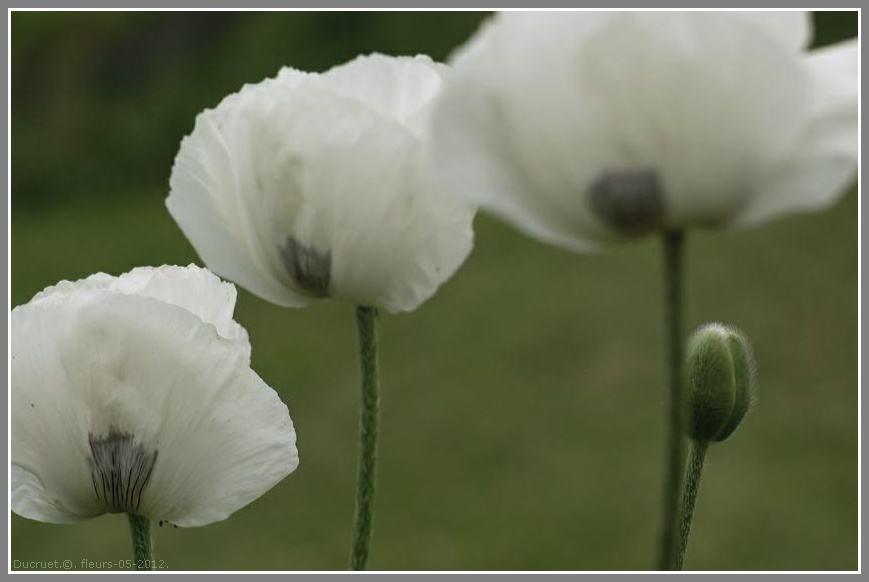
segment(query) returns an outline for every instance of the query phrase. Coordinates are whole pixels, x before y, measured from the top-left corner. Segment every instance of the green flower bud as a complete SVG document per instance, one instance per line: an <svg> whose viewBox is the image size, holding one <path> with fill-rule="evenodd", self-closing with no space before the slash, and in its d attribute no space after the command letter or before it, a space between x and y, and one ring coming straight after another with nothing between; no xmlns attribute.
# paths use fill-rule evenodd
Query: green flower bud
<svg viewBox="0 0 869 582"><path fill-rule="evenodd" d="M685 401L686 432L691 439L703 442L724 440L736 429L754 400L754 371L755 367L752 350L746 337L738 330L713 322L697 329L689 341L685 369L686 388Z"/></svg>

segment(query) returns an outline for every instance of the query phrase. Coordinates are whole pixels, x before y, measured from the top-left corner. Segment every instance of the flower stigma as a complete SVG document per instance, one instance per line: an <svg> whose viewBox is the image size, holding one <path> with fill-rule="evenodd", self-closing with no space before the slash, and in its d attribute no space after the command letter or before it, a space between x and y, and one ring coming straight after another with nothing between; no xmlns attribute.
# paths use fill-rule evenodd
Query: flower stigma
<svg viewBox="0 0 869 582"><path fill-rule="evenodd" d="M145 488L150 480L159 451L149 451L140 443L136 443L133 435L112 428L107 435L97 436L91 433L88 437L91 454L89 461L94 491L97 497L111 513L126 513L137 516Z"/></svg>
<svg viewBox="0 0 869 582"><path fill-rule="evenodd" d="M594 180L589 189L590 203L593 210L605 223L627 236L639 236L663 228L665 211L663 194L657 174L652 170L607 171Z"/></svg>
<svg viewBox="0 0 869 582"><path fill-rule="evenodd" d="M332 255L331 250L322 253L311 246L306 246L302 244L292 236L288 236L286 245L280 250L286 268L294 282L305 292L314 297L321 298L329 296L329 290L331 279L331 271Z"/></svg>

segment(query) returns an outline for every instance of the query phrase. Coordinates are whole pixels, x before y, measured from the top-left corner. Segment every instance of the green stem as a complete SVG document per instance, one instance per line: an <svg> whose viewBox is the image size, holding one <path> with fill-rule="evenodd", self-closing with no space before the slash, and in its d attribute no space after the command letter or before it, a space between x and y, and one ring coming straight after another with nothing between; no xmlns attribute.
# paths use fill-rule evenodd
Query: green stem
<svg viewBox="0 0 869 582"><path fill-rule="evenodd" d="M682 475L684 464L684 447L682 405L682 375L683 361L682 316L682 266L684 234L680 231L666 231L663 237L665 272L665 325L667 341L667 355L669 386L667 453L665 477L662 528L658 566L659 571L672 569L677 538L676 523L679 509Z"/></svg>
<svg viewBox="0 0 869 582"><path fill-rule="evenodd" d="M364 570L368 556L373 522L376 470L378 418L379 400L379 378L377 352L376 307L358 306L356 312L362 385L362 401L361 405L359 462L354 534L351 558L351 570Z"/></svg>
<svg viewBox="0 0 869 582"><path fill-rule="evenodd" d="M154 570L154 563L152 555L152 540L150 530L150 522L147 518L136 515L127 514L131 532L135 570Z"/></svg>
<svg viewBox="0 0 869 582"><path fill-rule="evenodd" d="M684 557L688 542L695 504L699 490L701 476L709 443L695 441L690 448L683 499L683 504L679 522L679 543L674 564L675 570L681 570L683 565Z"/></svg>

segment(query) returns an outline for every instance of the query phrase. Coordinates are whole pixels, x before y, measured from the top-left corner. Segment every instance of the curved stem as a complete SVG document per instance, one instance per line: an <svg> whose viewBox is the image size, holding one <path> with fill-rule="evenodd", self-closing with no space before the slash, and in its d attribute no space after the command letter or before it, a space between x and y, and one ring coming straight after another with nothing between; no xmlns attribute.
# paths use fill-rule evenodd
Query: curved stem
<svg viewBox="0 0 869 582"><path fill-rule="evenodd" d="M679 521L679 541L674 563L674 569L681 570L683 565L684 557L688 543L694 508L699 490L701 476L709 443L705 442L693 442L690 450L686 476L685 487Z"/></svg>
<svg viewBox="0 0 869 582"><path fill-rule="evenodd" d="M373 524L376 469L378 421L379 409L379 378L377 352L376 307L358 306L356 312L362 385L362 395L360 425L360 444L354 534L350 565L352 570L363 570L367 561Z"/></svg>
<svg viewBox="0 0 869 582"><path fill-rule="evenodd" d="M152 555L152 540L150 530L150 522L147 518L136 515L127 514L131 532L133 549L134 563L133 565L135 570L154 570L154 563Z"/></svg>
<svg viewBox="0 0 869 582"><path fill-rule="evenodd" d="M682 408L682 375L683 361L682 316L682 267L684 234L680 231L666 231L663 237L663 243L665 270L665 325L667 341L667 353L669 388L667 451L664 492L662 526L658 564L658 570L672 570L677 538L676 520L678 516L684 460L684 446Z"/></svg>

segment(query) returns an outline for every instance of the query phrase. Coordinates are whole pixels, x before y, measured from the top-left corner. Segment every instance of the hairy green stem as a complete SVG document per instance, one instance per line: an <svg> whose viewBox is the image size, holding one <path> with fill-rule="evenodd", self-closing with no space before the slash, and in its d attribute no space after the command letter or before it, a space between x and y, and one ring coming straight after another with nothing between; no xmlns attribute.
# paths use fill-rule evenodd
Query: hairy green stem
<svg viewBox="0 0 869 582"><path fill-rule="evenodd" d="M133 566L135 570L154 570L154 563L152 555L152 540L150 530L150 522L147 518L136 515L127 514L132 538L134 562Z"/></svg>
<svg viewBox="0 0 869 582"><path fill-rule="evenodd" d="M364 570L367 561L373 524L376 474L378 418L379 412L379 378L377 353L376 308L359 305L356 310L358 334L362 391L361 400L359 461L354 533L350 565L352 570Z"/></svg>
<svg viewBox="0 0 869 582"><path fill-rule="evenodd" d="M665 273L664 278L665 326L667 342L667 362L669 386L668 420L664 493L662 523L658 564L658 570L668 570L673 568L677 539L677 530L676 523L678 519L684 461L684 446L682 404L683 381L682 377L683 361L682 310L682 271L684 234L680 231L666 231L663 236L664 264Z"/></svg>
<svg viewBox="0 0 869 582"><path fill-rule="evenodd" d="M709 443L704 441L700 442L695 441L691 444L685 480L685 486L679 522L679 541L674 563L674 569L681 570L683 565L684 557L688 543L695 504L699 490L701 476Z"/></svg>

